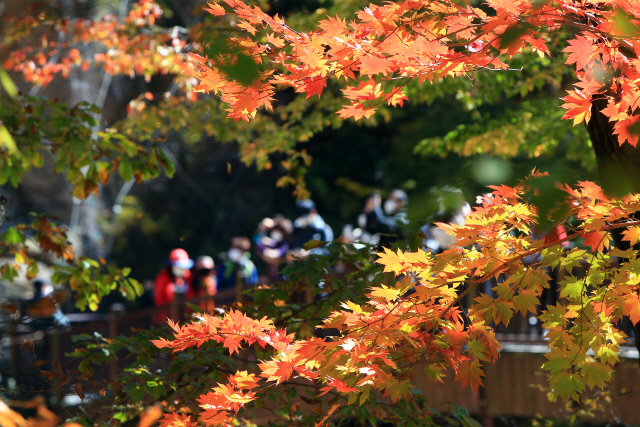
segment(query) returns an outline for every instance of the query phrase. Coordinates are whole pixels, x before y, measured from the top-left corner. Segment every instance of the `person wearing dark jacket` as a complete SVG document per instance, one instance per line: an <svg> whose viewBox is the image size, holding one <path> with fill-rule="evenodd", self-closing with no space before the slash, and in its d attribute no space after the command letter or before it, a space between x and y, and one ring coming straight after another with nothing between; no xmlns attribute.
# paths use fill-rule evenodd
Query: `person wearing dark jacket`
<svg viewBox="0 0 640 427"><path fill-rule="evenodd" d="M283 216L278 214L272 218L264 218L259 225L259 230L255 239L256 243L256 252L266 264L267 270L267 276L270 282L274 282L281 279L279 271L281 266L286 260L286 256L290 248L290 238L293 228L292 222Z"/></svg>
<svg viewBox="0 0 640 427"><path fill-rule="evenodd" d="M256 268L250 257L251 244L249 239L245 237L236 237L232 239L230 249L226 252L220 254L222 262L218 266L217 272L218 290L235 288L237 280L242 280L246 286L255 286L258 282L258 273Z"/></svg>
<svg viewBox="0 0 640 427"><path fill-rule="evenodd" d="M405 192L399 189L395 189L390 194L383 206L378 191L367 200L364 210L358 219L359 226L367 233L371 236L376 236L376 238L371 239L371 243L378 243L382 246L386 246L399 239L401 233L400 228L408 223L406 216L406 207L408 203L408 198Z"/></svg>
<svg viewBox="0 0 640 427"><path fill-rule="evenodd" d="M304 250L304 244L312 240L316 240L322 242L329 242L333 240L333 233L332 229L317 212L315 204L312 200L308 199L297 202L296 208L298 216L294 222L294 226L291 241L292 255L296 257L304 257L310 254L323 254L327 252L323 247L313 249L309 251Z"/></svg>

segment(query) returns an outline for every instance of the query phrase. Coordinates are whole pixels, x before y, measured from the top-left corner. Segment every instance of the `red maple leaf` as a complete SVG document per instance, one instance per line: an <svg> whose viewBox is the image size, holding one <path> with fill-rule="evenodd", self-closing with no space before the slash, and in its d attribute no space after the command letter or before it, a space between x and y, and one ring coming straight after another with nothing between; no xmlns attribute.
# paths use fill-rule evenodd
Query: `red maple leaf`
<svg viewBox="0 0 640 427"><path fill-rule="evenodd" d="M604 231L597 232L587 233L583 235L584 241L584 246L592 246L592 252L598 251L602 251L604 248L609 246L609 242L610 238L609 233Z"/></svg>
<svg viewBox="0 0 640 427"><path fill-rule="evenodd" d="M326 79L318 76L319 77L312 77L306 80L304 84L304 90L307 94L307 99L316 94L320 97L324 87L326 87Z"/></svg>

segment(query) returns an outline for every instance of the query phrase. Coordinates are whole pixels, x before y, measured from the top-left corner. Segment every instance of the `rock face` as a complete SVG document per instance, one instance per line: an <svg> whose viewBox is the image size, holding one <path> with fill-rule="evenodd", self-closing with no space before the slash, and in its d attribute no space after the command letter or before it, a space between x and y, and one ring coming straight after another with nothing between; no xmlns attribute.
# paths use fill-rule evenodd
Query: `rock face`
<svg viewBox="0 0 640 427"><path fill-rule="evenodd" d="M122 183L113 178L108 188L100 187L98 194L81 201L72 197L69 185L64 176L53 174L53 154L45 152L45 167L28 172L17 189L7 184L0 189L0 194L8 198L7 217L16 223L31 222L30 212L43 212L51 215L57 224L68 226L75 253L96 258L104 255L105 235L102 227L104 216L109 214ZM128 103L142 93L151 92L160 97L172 82L173 76L153 77L149 83L140 77L114 76L106 74L103 69L91 67L87 72L77 68L72 70L67 78L57 77L46 87L34 87L23 81L19 75L12 75L21 93L56 99L72 107L81 101L97 105L105 110L99 119L100 124L96 130L106 127L126 117ZM1 16L30 14L34 16L41 14L77 18L97 19L106 13L127 14L128 1L120 1L119 10L107 10L108 6L82 1L60 0L40 1L0 0L0 12ZM39 45L39 38L44 30L37 29L33 34L14 44L0 49L0 64L4 63L9 51ZM79 47L82 57L90 58L102 47L94 45ZM49 40L56 40L59 36L50 29ZM0 22L0 35L4 32ZM55 62L55 55L48 60Z"/></svg>

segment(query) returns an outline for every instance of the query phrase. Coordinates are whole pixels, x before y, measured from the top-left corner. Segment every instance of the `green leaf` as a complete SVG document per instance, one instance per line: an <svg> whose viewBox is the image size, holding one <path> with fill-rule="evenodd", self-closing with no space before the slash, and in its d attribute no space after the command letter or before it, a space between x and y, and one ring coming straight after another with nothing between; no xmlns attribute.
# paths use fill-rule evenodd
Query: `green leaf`
<svg viewBox="0 0 640 427"><path fill-rule="evenodd" d="M0 66L0 82L7 93L10 97L14 98L18 95L18 91L13 81L7 72L4 67Z"/></svg>
<svg viewBox="0 0 640 427"><path fill-rule="evenodd" d="M496 323L502 322L507 326L513 314L514 310L514 304L508 301L507 302L500 298L494 300L493 307L493 317Z"/></svg>
<svg viewBox="0 0 640 427"><path fill-rule="evenodd" d="M16 144L13 138L3 123L0 127L0 145L6 147L9 152L12 153L19 154Z"/></svg>
<svg viewBox="0 0 640 427"><path fill-rule="evenodd" d="M122 159L119 166L119 171L122 178L125 182L130 182L133 177L133 168L130 160L126 159Z"/></svg>
<svg viewBox="0 0 640 427"><path fill-rule="evenodd" d="M576 374L569 374L565 372L561 372L553 375L549 378L551 390L553 395L562 397L564 401L570 398L577 399L579 394L584 389L584 383L581 377Z"/></svg>
<svg viewBox="0 0 640 427"><path fill-rule="evenodd" d="M163 166L165 174L170 178L175 174L176 168L175 170L175 165L173 163L162 149L158 149L157 152L160 164Z"/></svg>
<svg viewBox="0 0 640 427"><path fill-rule="evenodd" d="M542 365L542 368L550 371L551 374L554 374L565 371L571 367L571 360L565 357L565 353L558 349L553 349L550 353L545 355L549 360Z"/></svg>
<svg viewBox="0 0 640 427"><path fill-rule="evenodd" d="M581 371L587 386L591 388L595 386L600 387L600 388L604 387L605 382L609 381L612 372L612 368L602 363L595 362L593 363L587 363L582 366Z"/></svg>
<svg viewBox="0 0 640 427"><path fill-rule="evenodd" d="M13 227L9 227L4 234L2 238L7 244L14 245L24 243L26 240L26 238L22 232L20 232Z"/></svg>
<svg viewBox="0 0 640 427"><path fill-rule="evenodd" d="M580 280L570 275L569 280L567 280L560 282L560 287L561 291L560 293L560 297L577 298L580 296L584 289L584 284L583 280Z"/></svg>
<svg viewBox="0 0 640 427"><path fill-rule="evenodd" d="M521 290L520 294L519 294L513 298L513 301L518 310L525 316L528 312L536 313L537 309L536 307L539 303L539 300L534 291L526 290Z"/></svg>

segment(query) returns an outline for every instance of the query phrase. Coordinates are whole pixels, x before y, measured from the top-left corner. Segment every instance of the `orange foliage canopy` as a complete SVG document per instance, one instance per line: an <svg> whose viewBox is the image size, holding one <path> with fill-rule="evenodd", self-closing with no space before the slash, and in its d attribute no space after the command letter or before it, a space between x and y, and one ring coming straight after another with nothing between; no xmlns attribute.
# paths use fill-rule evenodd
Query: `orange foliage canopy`
<svg viewBox="0 0 640 427"><path fill-rule="evenodd" d="M477 389L482 383L482 363L497 361L499 348L491 324L508 323L515 313L535 313L542 291L549 286L548 267L560 267L568 273L558 289L564 302L549 307L538 316L546 329L550 350L543 368L549 371L550 392L565 399L578 397L586 388L601 387L608 381L626 335L617 328L622 318L640 322L638 252L610 248L610 231L625 227L624 239L632 245L639 241L640 221L631 219L640 208L640 195L610 200L595 183L559 187L566 200L548 212L565 224L567 234L537 241L532 230L540 226L540 214L529 198L541 174L535 173L518 187L496 187L462 226L439 224L458 243L440 255L385 250L378 261L399 279L394 286L373 287L364 306L347 301L322 324L341 332L333 341L316 338L296 340L264 319L257 321L233 311L218 319L205 315L183 326L173 325L176 339L155 341L157 347L169 347L177 351L212 340L222 343L232 353L253 343L274 348L273 356L259 365L258 376L239 372L201 398L200 420L210 425L227 424L243 405L258 398L270 382L279 383L302 377L317 383L321 394L332 393L345 397L341 404L365 403L373 391L395 400L410 397L412 371L420 364L435 381L451 370L460 381ZM231 13L218 3L209 4L212 15L221 16L229 12L252 37L230 39L261 67L261 74L249 85L241 85L214 64L226 61L191 54L192 62L182 64L183 73L201 79L197 91L218 93L229 106L229 118L250 120L260 107L269 108L277 87L293 87L297 92L320 96L330 77L347 82L343 93L348 102L337 114L357 120L375 114L377 104L401 105L406 98L401 89L411 79L430 82L484 70L507 70L508 59L528 48L542 56L550 54L546 44L548 33L570 25L577 33L567 44L567 64L575 64L578 81L564 99L565 117L576 124L590 121L593 100L604 99L608 103L603 112L614 124L619 143L637 144L638 69L640 6L628 1L568 1L488 0L484 9L442 0L409 0L364 8L351 22L331 17L318 23L318 30L303 34L287 26L282 19L235 0L224 0ZM493 297L480 293L466 315L459 308L460 300L481 284L497 278ZM188 425L194 422L189 416L173 414L165 420L166 425ZM583 238L584 248L564 249L563 242ZM581 279L573 271L580 265L590 265ZM266 38L253 37L266 29ZM333 406L323 422L337 409Z"/></svg>
<svg viewBox="0 0 640 427"><path fill-rule="evenodd" d="M619 142L636 145L640 129L635 129L638 118L634 113L638 98L638 66L640 7L634 2L615 0L574 2L570 1L488 0L484 9L445 0L410 0L378 6L373 4L361 11L348 23L343 19L330 17L318 23L318 30L303 34L287 26L282 18L269 16L257 7L249 7L241 1L224 0L239 21L238 27L253 35L262 30L266 31L266 43L256 37L230 39L250 54L264 71L249 87L241 87L206 58L193 54L196 63L182 64L183 73L201 79L198 91L218 93L227 104L230 118L248 120L262 107L269 108L276 87L291 86L298 92L320 96L329 78L344 79L348 86L343 91L348 102L338 113L342 117L367 118L372 116L381 101L393 106L401 105L406 98L401 89L410 79L417 79L420 83L469 74L479 70L506 70L508 59L529 48L541 56L550 55L546 42L549 33L562 27L573 27L578 34L566 43L567 64L574 64L578 81L564 99L565 119L573 119L574 125L590 119L592 99L607 99L607 106L603 112L614 123ZM208 11L217 17L227 13L220 4L211 3ZM380 81L386 82L383 90Z"/></svg>

